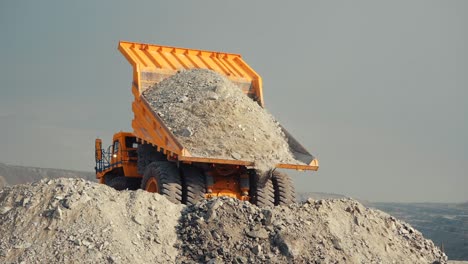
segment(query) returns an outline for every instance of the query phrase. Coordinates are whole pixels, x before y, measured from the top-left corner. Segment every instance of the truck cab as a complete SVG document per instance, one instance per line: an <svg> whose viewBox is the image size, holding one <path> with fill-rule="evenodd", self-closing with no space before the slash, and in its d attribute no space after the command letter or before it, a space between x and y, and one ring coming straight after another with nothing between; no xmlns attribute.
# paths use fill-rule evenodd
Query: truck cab
<svg viewBox="0 0 468 264"><path fill-rule="evenodd" d="M137 152L138 144L135 136L129 132L117 132L113 137L112 144L106 149L102 149L102 140L98 138L96 139L95 146L96 168L95 166L96 176L100 183L108 183L115 178L124 176L128 177L141 178L137 170Z"/></svg>

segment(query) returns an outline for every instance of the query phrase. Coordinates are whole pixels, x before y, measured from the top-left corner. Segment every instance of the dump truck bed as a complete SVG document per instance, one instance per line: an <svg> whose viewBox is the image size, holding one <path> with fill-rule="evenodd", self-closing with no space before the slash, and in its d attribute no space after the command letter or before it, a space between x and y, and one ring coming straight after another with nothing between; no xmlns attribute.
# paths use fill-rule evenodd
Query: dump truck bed
<svg viewBox="0 0 468 264"><path fill-rule="evenodd" d="M254 161L248 160L222 159L214 157L198 157L191 154L189 150L182 145L180 140L170 131L164 122L152 108L147 100L142 94L146 89L175 74L181 70L198 69L207 69L215 71L225 76L235 84L249 97L263 107L262 81L260 76L244 62L240 55L208 51L188 49L129 42L119 42L119 49L133 67L133 75L132 92L134 96L132 107L134 114L132 125L135 136L145 143L150 143L173 159L189 162L193 162L227 164L247 166L254 166ZM282 127L291 151L298 163L278 164L275 167L303 170L318 170L318 162L287 130Z"/></svg>

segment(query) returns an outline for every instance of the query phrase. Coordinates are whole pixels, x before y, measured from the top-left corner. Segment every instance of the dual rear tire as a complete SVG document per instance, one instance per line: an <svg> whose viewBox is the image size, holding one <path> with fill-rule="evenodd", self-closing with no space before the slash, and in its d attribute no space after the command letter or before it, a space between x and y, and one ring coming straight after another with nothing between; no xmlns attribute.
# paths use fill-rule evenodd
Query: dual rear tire
<svg viewBox="0 0 468 264"><path fill-rule="evenodd" d="M141 188L149 192L158 193L167 197L168 200L175 203L183 203L189 205L195 204L205 198L206 188L205 178L201 170L195 167L189 166L182 166L180 170L175 163L161 161L163 162L152 162L146 169L141 182Z"/></svg>
<svg viewBox="0 0 468 264"><path fill-rule="evenodd" d="M266 181L263 186L259 184L258 175L253 175L251 179L251 198L253 203L260 207L270 207L282 205L288 205L296 202L296 195L294 186L292 181L290 177L285 173L280 172L275 170L271 174Z"/></svg>
<svg viewBox="0 0 468 264"><path fill-rule="evenodd" d="M202 171L198 168L191 166L183 166L182 168L184 192L183 203L189 205L193 205L205 199L206 189L206 183L205 176Z"/></svg>

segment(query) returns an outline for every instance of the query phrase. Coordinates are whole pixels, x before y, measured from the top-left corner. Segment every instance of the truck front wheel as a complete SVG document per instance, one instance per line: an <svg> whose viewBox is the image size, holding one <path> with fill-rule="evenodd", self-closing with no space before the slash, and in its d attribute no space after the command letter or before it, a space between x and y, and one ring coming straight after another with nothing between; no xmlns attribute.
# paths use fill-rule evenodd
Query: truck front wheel
<svg viewBox="0 0 468 264"><path fill-rule="evenodd" d="M141 184L141 188L149 192L158 193L165 196L169 201L176 203L182 203L182 190L181 179L179 171L177 167L174 163L168 162L153 162L146 167Z"/></svg>
<svg viewBox="0 0 468 264"><path fill-rule="evenodd" d="M108 186L109 186L119 191L125 190L125 189L129 188L129 186L127 178L123 176L118 176L113 178L109 181Z"/></svg>
<svg viewBox="0 0 468 264"><path fill-rule="evenodd" d="M138 178L132 178L123 176L109 175L113 177L107 177L108 175L106 175L106 186L107 185L119 191L125 190L127 189L131 190L135 190L139 189L140 185L140 179Z"/></svg>

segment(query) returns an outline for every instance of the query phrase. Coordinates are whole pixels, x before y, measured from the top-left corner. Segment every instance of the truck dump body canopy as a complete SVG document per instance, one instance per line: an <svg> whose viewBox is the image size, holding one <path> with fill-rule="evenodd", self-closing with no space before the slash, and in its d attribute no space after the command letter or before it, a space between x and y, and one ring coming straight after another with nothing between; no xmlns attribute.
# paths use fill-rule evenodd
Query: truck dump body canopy
<svg viewBox="0 0 468 264"><path fill-rule="evenodd" d="M207 51L187 49L129 42L120 42L119 49L133 67L133 78L132 89L135 99L132 105L134 116L132 123L135 136L164 150L169 156L182 161L229 164L250 166L254 165L253 161L243 160L220 159L213 157L194 157L180 142L154 110L142 94L145 90L181 70L196 69L207 69L215 71L225 76L240 88L244 93L263 107L262 82L260 76L243 61L240 55ZM276 164L280 168L291 168L305 170L318 170L318 161L282 127L291 151L298 164ZM300 161L306 165L299 165Z"/></svg>

